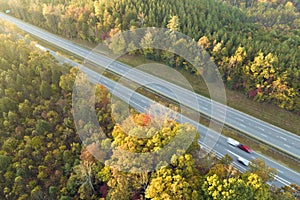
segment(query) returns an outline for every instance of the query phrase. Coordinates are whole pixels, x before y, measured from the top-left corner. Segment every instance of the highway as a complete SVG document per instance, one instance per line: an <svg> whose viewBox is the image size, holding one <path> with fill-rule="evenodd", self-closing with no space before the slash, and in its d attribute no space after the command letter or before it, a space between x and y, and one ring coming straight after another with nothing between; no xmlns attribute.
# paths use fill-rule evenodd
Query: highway
<svg viewBox="0 0 300 200"><path fill-rule="evenodd" d="M246 114L234 109L192 92L176 85L144 72L132 68L124 64L115 61L103 55L91 51L62 38L34 26L30 25L10 16L0 13L0 17L13 23L25 31L47 41L52 44L57 46L83 58L88 58L90 62L94 63L97 65L106 67L113 72L119 75L127 78L141 85L145 85L153 91L171 99L179 99L180 104L181 104L196 110L205 115L225 123L225 124L238 130L258 140L266 143L288 154L300 159L300 137L292 133ZM224 118L224 113L227 116Z"/></svg>
<svg viewBox="0 0 300 200"><path fill-rule="evenodd" d="M247 153L243 151L238 148L228 144L226 137L180 114L178 114L178 121L181 123L185 123L187 122L195 126L201 134L201 138L199 142L201 147L215 154L218 158L222 158L224 155L229 154L233 159L233 166L242 172L245 172L248 168L237 161L237 157L240 156L250 161L251 160L256 158L260 158L264 160L267 165L278 170L278 175L275 176L275 181L268 184L273 184L279 187L293 183L300 184L300 174L258 153L254 151L252 154ZM89 80L93 83L100 83L106 86L110 91L114 95L121 99L125 102L127 102L139 112L144 112L150 105L154 105L156 102L132 90L93 71L92 70L69 59L60 57L59 60L72 66L79 66L81 71L87 74ZM212 150L210 148L211 143L215 143L213 142L217 141ZM56 57L57 57L56 53L48 49L49 52ZM46 49L38 45L42 50Z"/></svg>
<svg viewBox="0 0 300 200"><path fill-rule="evenodd" d="M252 137L258 140L266 143L288 154L300 159L300 137L292 133L246 114L197 94L178 86L146 73L132 68L124 64L115 61L103 55L91 51L62 38L34 26L30 25L10 16L0 13L0 17L13 23L23 30L59 47L77 55L83 58L89 58L91 63L92 62L98 65L107 67L113 72L129 79L141 85L147 85L148 88L158 93L171 99L178 98L180 103L208 116L225 123L225 124L251 136ZM175 94L182 94L178 97L173 95ZM224 114L226 114L225 120L224 118Z"/></svg>
<svg viewBox="0 0 300 200"><path fill-rule="evenodd" d="M180 115L180 122L188 122L196 126L201 134L201 138L200 142L202 147L209 147L209 140L203 143L203 138L212 138L212 140L218 139L218 143L214 146L213 151L218 157L222 157L226 154L229 154L235 159L234 166L243 172L248 168L242 165L243 164L238 163L236 159L238 155L250 160L254 158L262 158L265 160L266 164L277 169L279 173L276 177L276 181L274 182L277 186L288 185L291 183L295 183L300 185L300 174L265 157L255 152L251 154L249 154L237 148L227 144L226 139L223 135L219 137L219 134L214 131L209 129L190 119L184 116ZM92 81L96 82L100 81L100 83L104 84L113 94L119 97L126 102L129 102L133 107L139 111L143 112L149 105L154 104L152 100L137 93L131 90L100 75L93 71L81 66L81 70L88 74ZM68 63L78 66L78 63L73 63L75 62L69 60ZM128 96L128 94L133 94L132 96ZM2 13L0 15L2 18ZM121 88L117 90L116 88Z"/></svg>

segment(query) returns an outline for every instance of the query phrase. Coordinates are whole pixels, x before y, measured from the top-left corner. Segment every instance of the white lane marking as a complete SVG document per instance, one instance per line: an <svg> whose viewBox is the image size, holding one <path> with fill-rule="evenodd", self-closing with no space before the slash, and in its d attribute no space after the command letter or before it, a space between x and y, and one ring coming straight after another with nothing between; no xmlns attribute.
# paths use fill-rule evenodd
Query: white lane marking
<svg viewBox="0 0 300 200"><path fill-rule="evenodd" d="M237 169L239 170L238 167L245 171L246 171L246 167L245 169L243 166L242 167L240 163L233 162L233 164L236 168Z"/></svg>
<svg viewBox="0 0 300 200"><path fill-rule="evenodd" d="M163 89L160 85L156 85L153 87L155 87L160 90Z"/></svg>
<svg viewBox="0 0 300 200"><path fill-rule="evenodd" d="M243 122L245 121L241 118L234 117L235 120Z"/></svg>
<svg viewBox="0 0 300 200"><path fill-rule="evenodd" d="M286 144L283 145L289 148L290 148L292 147Z"/></svg>
<svg viewBox="0 0 300 200"><path fill-rule="evenodd" d="M265 129L260 127L261 126L257 126L257 128L263 131L265 131Z"/></svg>
<svg viewBox="0 0 300 200"><path fill-rule="evenodd" d="M241 157L240 156L225 148L225 150L237 157Z"/></svg>
<svg viewBox="0 0 300 200"><path fill-rule="evenodd" d="M236 114L244 118L246 117L247 119L259 125L270 129L278 134L284 135L290 137L294 140L300 141L300 137L292 133L281 128L275 126L269 123L263 121L259 119L253 117L242 112L237 110L230 107L227 107L227 112L233 115L237 115Z"/></svg>
<svg viewBox="0 0 300 200"><path fill-rule="evenodd" d="M145 99L141 98L140 101L143 103L147 103Z"/></svg>
<svg viewBox="0 0 300 200"><path fill-rule="evenodd" d="M270 162L275 163L288 171L289 171L297 175L298 176L300 176L300 174L297 172L279 163L274 161L271 159L261 154L257 153L256 152L257 155L265 159L266 160L268 160Z"/></svg>
<svg viewBox="0 0 300 200"><path fill-rule="evenodd" d="M124 70L125 69L119 68L118 70L122 73L128 72Z"/></svg>
<svg viewBox="0 0 300 200"><path fill-rule="evenodd" d="M277 175L274 177L277 181L278 181L284 184L285 185L289 185L292 184L288 181L282 178Z"/></svg>
<svg viewBox="0 0 300 200"><path fill-rule="evenodd" d="M278 181L282 183L284 185L289 185L292 184L288 181L282 178L277 175L274 177L277 181ZM238 156L238 155L229 150L225 148L225 150L236 156ZM244 170L246 171L247 170L243 167L234 163L234 164L238 166ZM284 173L282 171L277 169L279 173L280 172L282 174ZM252 157L253 159L253 156Z"/></svg>
<svg viewBox="0 0 300 200"><path fill-rule="evenodd" d="M21 26L18 22L14 22L17 23ZM75 47L79 49L78 47L74 46ZM65 41L62 42L65 43ZM234 110L233 108L232 110ZM68 43L67 42L67 44L68 44ZM70 44L69 43L69 45L70 45Z"/></svg>
<svg viewBox="0 0 300 200"><path fill-rule="evenodd" d="M190 99L183 99L189 103L192 103Z"/></svg>
<svg viewBox="0 0 300 200"><path fill-rule="evenodd" d="M287 141L287 139L281 136L280 137L280 138L286 141Z"/></svg>
<svg viewBox="0 0 300 200"><path fill-rule="evenodd" d="M281 170L277 169L277 170L279 173L283 174L285 173Z"/></svg>
<svg viewBox="0 0 300 200"><path fill-rule="evenodd" d="M241 126L245 128L247 127L245 125L241 123L242 124L238 124Z"/></svg>
<svg viewBox="0 0 300 200"><path fill-rule="evenodd" d="M261 136L266 137L268 136L266 135L261 133Z"/></svg>

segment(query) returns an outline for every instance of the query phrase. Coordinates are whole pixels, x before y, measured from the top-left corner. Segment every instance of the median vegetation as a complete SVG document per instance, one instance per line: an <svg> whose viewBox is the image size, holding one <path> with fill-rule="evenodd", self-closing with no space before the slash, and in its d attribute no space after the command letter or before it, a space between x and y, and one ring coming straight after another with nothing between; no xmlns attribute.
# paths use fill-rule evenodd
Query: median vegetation
<svg viewBox="0 0 300 200"><path fill-rule="evenodd" d="M299 31L299 14L298 3L292 1L274 2L254 1L250 4L238 0L233 7L229 3L212 0L208 1L199 0L177 1L158 1L154 3L150 1L134 1L130 0L109 2L104 0L95 1L89 0L79 1L73 0L63 4L59 1L52 1L48 3L39 0L32 4L28 3L24 0L9 1L1 0L0 5L2 9L10 9L12 15L58 34L71 38L86 40L92 43L99 42L121 31L143 27L167 27L181 32L193 38L211 54L219 69L227 86L233 90L238 90L254 100L261 102L268 102L296 113L300 112L299 79ZM164 62L171 66L185 69L196 76L199 75L192 66L176 56L170 57L155 50L151 52L134 52L144 54L148 57ZM119 49L130 49L130 45L117 47ZM148 36L148 40L154 39ZM263 11L267 14L262 15Z"/></svg>
<svg viewBox="0 0 300 200"><path fill-rule="evenodd" d="M155 116L133 112L127 116L122 114L122 102L118 101L111 105L109 91L102 85L94 85L96 97L94 103L97 120L102 131L92 126L89 117L76 122L88 137L85 141L80 139L74 124L72 104L73 86L78 69L60 64L48 52L42 52L31 42L25 40L17 34L17 30L1 22L6 31L0 29L0 127L0 195L2 199L58 199L62 200L73 199L179 199L265 199L298 199L300 187L294 185L290 187L278 188L271 187L265 183L273 179L274 170L265 166L262 160L253 160L255 164L242 174L232 167L232 159L227 156L219 161L210 155L200 159L200 147L197 141L200 135L195 128L187 124L182 124L170 119L161 120ZM171 141L174 137L180 135L187 136L194 134L192 145L184 152L175 152L166 156L168 164L162 163L152 171L143 170L137 171L133 168L137 163L130 157L125 157L118 150L140 153L154 153ZM105 154L96 150L100 148L107 147L113 149ZM135 171L135 174L117 170L120 165L124 168ZM107 158L107 162L100 162L96 159L99 153L101 158ZM153 136L145 138L135 137L143 134ZM76 108L78 112L85 112L84 109ZM86 100L93 102L90 96ZM117 113L112 116L112 109ZM119 119L119 123L115 123L115 119ZM121 148L115 150L116 145ZM129 130L131 134L126 134Z"/></svg>
<svg viewBox="0 0 300 200"><path fill-rule="evenodd" d="M270 2L260 1L216 1L190 0L184 3L180 1L176 2L166 1L149 2L128 0L111 2L103 0L96 1L88 0L80 1L74 0L67 2L56 1L46 2L39 0L32 4L24 0L9 1L0 0L0 8L4 11L10 8L10 14L55 33L71 39L86 41L91 44L98 43L122 31L150 26L167 27L181 32L193 38L208 51L217 65L229 92L231 100L230 105L250 114L272 123L290 131L299 134L299 126L298 120L300 110L299 77L299 40L299 3L292 1L274 1ZM177 56L171 56L155 50L153 52L145 51L137 51L132 54L145 56L150 59L165 63L171 66L187 72L195 79L200 75L206 74L206 69L199 73L188 63ZM119 50L129 50L132 46L128 45L118 46ZM284 120L293 118L296 123L289 123ZM290 111L295 114L283 111L284 109ZM273 104L281 109L274 108ZM239 100L241 105L237 106ZM250 103L254 101L260 103ZM263 110L268 111L259 113Z"/></svg>

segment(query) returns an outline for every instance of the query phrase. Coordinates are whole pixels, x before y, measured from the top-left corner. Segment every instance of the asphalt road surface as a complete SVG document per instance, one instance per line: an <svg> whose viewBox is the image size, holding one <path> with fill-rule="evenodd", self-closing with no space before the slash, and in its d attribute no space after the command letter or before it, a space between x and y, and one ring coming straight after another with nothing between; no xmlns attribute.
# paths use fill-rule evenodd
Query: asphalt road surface
<svg viewBox="0 0 300 200"><path fill-rule="evenodd" d="M299 159L300 157L300 137L290 132L253 117L244 113L211 100L210 99L194 93L188 90L149 74L132 68L124 64L115 61L107 57L79 46L69 41L54 35L43 30L0 12L0 17L9 21L15 24L20 28L59 47L64 49L84 58L89 58L89 61L101 66L105 66L115 73L127 78L141 85L144 85L155 92L172 99L178 100L181 104L189 107L199 112L222 122L229 126L249 135L254 138L277 148L278 149Z"/></svg>
<svg viewBox="0 0 300 200"><path fill-rule="evenodd" d="M292 183L300 184L300 174L258 153L254 152L250 154L243 151L238 148L228 144L227 142L227 138L212 130L178 113L179 117L178 119L182 123L187 122L195 126L201 134L200 145L208 150L213 152L220 158L227 154L229 154L234 160L234 166L238 169L243 172L249 168L242 164L237 161L237 157L240 156L250 161L251 160L256 158L260 158L264 160L268 166L278 169L278 174L275 178L274 184L277 186L289 185ZM85 72L90 78L91 76L91 81L95 83L99 82L106 86L112 93L121 99L128 103L138 111L143 112L151 105L155 104L154 101L119 84L92 71L82 66L81 65L81 70ZM215 146L211 146L212 143Z"/></svg>
<svg viewBox="0 0 300 200"><path fill-rule="evenodd" d="M178 86L146 73L132 68L124 64L115 61L107 57L81 47L71 42L56 36L34 26L30 25L10 16L0 13L0 17L16 24L20 28L55 45L84 58L89 58L90 62L93 62L98 65L107 67L112 71L141 85L145 85L150 89L162 95L179 101L183 105L190 107L204 114L222 122L223 121L227 125L232 127L257 139L275 147L297 158L300 158L300 137L292 133L253 117L229 107L223 105Z"/></svg>
<svg viewBox="0 0 300 200"><path fill-rule="evenodd" d="M264 160L267 165L278 170L278 175L275 176L275 180L268 184L273 184L279 187L293 183L300 185L300 174L289 168L284 166L279 163L272 160L254 151L254 152L250 154L243 151L238 148L227 143L227 137L224 136L184 116L185 115L178 114L178 121L181 123L185 123L187 122L195 126L201 135L201 139L199 141L201 148L202 148L211 153L213 153L219 158L225 157L223 155L229 154L233 159L233 166L239 170L239 171L244 172L249 169L248 166L245 166L239 162L236 158L241 157L249 161L256 158L260 158ZM144 112L151 105L157 104L154 101L132 90L125 87L120 84L105 77L92 70L69 59L60 57L59 58L60 61L68 64L74 66L80 66L81 71L87 74L89 80L93 83L100 83L104 85L109 89L112 94L121 99L125 102L127 102L133 107L140 112ZM51 54L57 57L55 52L49 50ZM47 50L40 46L39 46L43 50Z"/></svg>
<svg viewBox="0 0 300 200"><path fill-rule="evenodd" d="M179 90L188 99L190 94L192 99L194 99L194 94L189 91L140 71L135 72L125 65L118 62L113 62L108 58L101 55L89 55L90 51L42 30L0 13L0 17L8 20L16 24L16 25L32 34L42 38L56 45L82 57L88 57L94 59L95 63L105 66L109 65L112 71L117 70L116 73L124 75L127 70L131 70L130 74L136 79L142 77L143 81L140 85L145 85L148 76L151 78L150 90L151 89L165 96L173 98L173 94L165 94L160 90L167 91ZM261 158L265 160L266 164L274 168L278 169L279 174L275 177L276 181L274 182L277 186L288 185L292 183L300 184L300 174L269 159L255 152L249 154L239 149L228 144L225 137L214 131L186 117L179 114L180 118L180 122L188 122L197 127L202 136L200 142L203 147L213 151L218 157L222 157L226 154L230 154L234 159L234 166L243 172L248 168L237 161L237 157L240 156L248 160L256 158ZM266 138L266 142L284 150L293 155L295 155L299 158L299 146L300 141L299 137L291 133L242 113L226 106L213 102L213 104L219 106L220 110L226 110L227 114L226 119L231 118L231 120L225 122L229 125L238 129L244 132L251 129L251 135L257 132L258 139ZM140 111L144 111L148 106L155 103L150 99L141 95L86 68L81 65L81 70L87 73L93 82L99 82L105 85L115 95L119 97L126 102L129 102L131 106ZM197 94L196 107L200 108L199 111L209 116L212 105L212 101ZM214 141L218 141L214 146L210 146ZM187 101L188 106L194 102ZM67 61L77 65L72 61ZM156 84L152 84L154 79ZM245 127L249 129L244 131ZM130 96L127 94L133 94ZM131 79L130 75L128 78Z"/></svg>

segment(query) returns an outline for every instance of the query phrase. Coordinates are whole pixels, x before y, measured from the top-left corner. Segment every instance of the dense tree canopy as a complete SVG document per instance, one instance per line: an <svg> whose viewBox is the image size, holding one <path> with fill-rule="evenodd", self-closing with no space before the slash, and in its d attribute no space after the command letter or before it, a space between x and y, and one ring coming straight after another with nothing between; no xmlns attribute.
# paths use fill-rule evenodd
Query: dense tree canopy
<svg viewBox="0 0 300 200"><path fill-rule="evenodd" d="M300 3L296 1L278 0L279 1L229 0L220 1L214 0L198 0L176 1L171 0L145 1L130 0L122 1L92 0L50 1L38 0L33 2L29 0L18 0L12 1L0 0L0 8L5 9L9 8L14 16L54 32L70 38L76 38L93 42L99 42L121 31L143 27L166 27L172 30L177 30L193 38L210 53L217 64L228 87L239 90L258 101L271 102L282 108L300 113L299 75L300 39L300 22L299 17ZM163 61L171 66L181 67L199 75L193 67L188 65L180 58L175 59L167 53L156 52L147 47L142 54L152 59ZM116 53L131 49L138 44L125 44L122 38L117 39L108 46ZM151 41L150 35L146 35L145 40L140 42L142 47ZM47 96L51 93L42 93ZM45 84L40 89L45 89Z"/></svg>
<svg viewBox="0 0 300 200"><path fill-rule="evenodd" d="M172 199L272 199L299 199L299 186L294 185L280 189L270 188L265 182L272 180L276 172L261 160L253 160L254 165L246 173L241 174L231 166L232 158L227 156L219 161L210 155L200 159L198 155L200 147L198 143L200 136L195 127L188 124L181 124L172 119L149 114L133 112L122 115L124 106L120 100L111 105L109 91L103 85L94 84L95 97L94 101L97 120L103 133L93 127L90 118L83 119L78 123L89 137L82 142L78 135L74 124L72 102L73 86L78 69L60 63L47 52L43 52L36 48L34 43L22 37L20 32L10 25L0 22L2 29L0 29L0 159L0 199L58 199L62 200L77 199ZM157 159L162 156L168 161L159 163L153 171L141 168L138 170L133 168L139 163L131 157L121 151L136 152L148 154L156 152L168 145L177 135L180 140L176 141L167 149L166 154L158 154ZM253 63L253 67L248 69L255 77L258 70L272 72L277 59L270 54L259 56ZM230 59L228 66L228 74L232 74L230 69L240 65L245 55L243 48L239 48ZM43 7L36 5L32 9L40 9L47 14L49 20L59 20L50 16L58 11L53 11L45 3ZM103 155L108 161L103 163L97 160L99 146L112 149ZM198 40L200 44L210 48L209 38L202 37ZM182 24L177 22L177 17L164 23L172 23L172 28L176 28ZM263 81L258 83L267 87L269 78L265 73L262 77ZM147 15L141 14L139 18L141 24L148 22ZM191 144L187 150L182 146L185 140L192 140ZM82 1L72 6L76 7L89 6ZM262 69L256 69L260 62L269 64ZM97 16L101 14L103 7L99 7ZM25 14L26 10L19 10L19 14ZM92 102L92 97L87 97L87 101ZM143 163L148 165L149 160L145 159ZM126 170L119 170L121 164ZM54 9L62 9L61 4ZM58 5L66 2L60 0ZM107 15L109 10L103 11ZM41 15L37 12L32 14ZM19 5L17 0L15 6Z"/></svg>

